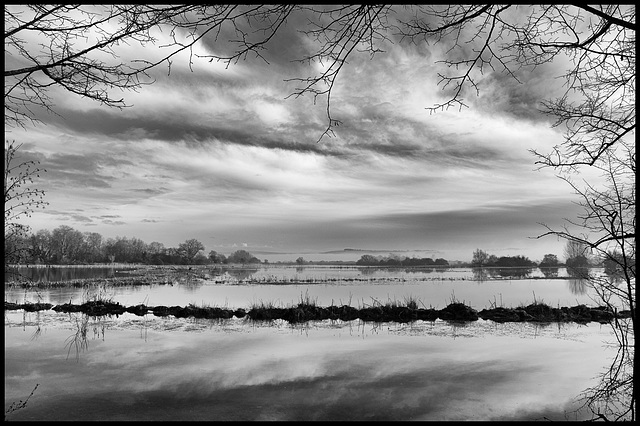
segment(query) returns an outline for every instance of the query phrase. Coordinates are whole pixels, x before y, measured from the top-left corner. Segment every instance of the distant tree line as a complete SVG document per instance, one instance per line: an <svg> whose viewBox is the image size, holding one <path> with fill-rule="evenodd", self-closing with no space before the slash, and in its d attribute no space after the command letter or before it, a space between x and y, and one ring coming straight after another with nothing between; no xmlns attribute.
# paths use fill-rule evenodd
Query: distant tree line
<svg viewBox="0 0 640 426"><path fill-rule="evenodd" d="M557 255L553 254L545 254L543 260L538 264L523 256L508 256L498 257L488 253L480 249L476 249L473 254L473 258L471 264L472 267L527 267L556 268L564 266L575 271L579 271L591 267L603 267L606 273L611 275L620 272L620 267L622 254L618 252L610 252L607 256L602 258L591 255L586 245L576 241L568 241L564 250L566 260L564 264L559 261ZM626 261L635 268L635 258Z"/></svg>
<svg viewBox="0 0 640 426"><path fill-rule="evenodd" d="M429 266L435 267L436 266L449 266L448 261L442 258L438 258L434 260L430 258L417 258L401 257L393 255L390 255L386 257L369 255L367 254L362 256L356 263L357 265L370 266L393 266L406 267Z"/></svg>
<svg viewBox="0 0 640 426"><path fill-rule="evenodd" d="M480 249L476 249L473 254L471 265L473 267L535 267L539 265L526 257L521 255L513 256L506 256L498 257L492 254L490 254ZM553 255L552 255L548 255L550 260Z"/></svg>
<svg viewBox="0 0 640 426"><path fill-rule="evenodd" d="M156 242L146 243L140 239L123 237L105 238L97 232L81 232L69 226L62 225L51 231L45 229L10 240L5 239L5 253L14 253L10 262L21 264L67 264L124 263L188 265L239 263L261 263L258 259L245 250L238 250L227 257L212 250L207 257L204 252L205 246L196 239L189 239L175 247L165 247L164 243Z"/></svg>

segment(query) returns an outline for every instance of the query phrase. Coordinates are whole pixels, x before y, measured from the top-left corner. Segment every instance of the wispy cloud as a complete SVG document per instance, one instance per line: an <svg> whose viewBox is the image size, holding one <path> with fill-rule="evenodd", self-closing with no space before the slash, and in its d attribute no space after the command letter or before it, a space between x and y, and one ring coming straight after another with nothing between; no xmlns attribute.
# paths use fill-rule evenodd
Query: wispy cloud
<svg viewBox="0 0 640 426"><path fill-rule="evenodd" d="M366 55L355 55L344 68L332 93L331 116L342 121L334 136L317 141L327 125L326 105L309 97L289 98L297 83L284 80L318 71L290 60L309 48L295 31L288 30L277 38L280 48L269 50L269 62L241 61L226 68L221 64L195 60L192 71L177 58L170 74L156 69L156 83L125 96L132 108L106 109L66 95L56 103L60 116L44 116L48 126L13 131L8 137L23 141L25 158L39 159L47 172L39 183L46 191L50 207L29 222L37 229L69 223L83 230L86 225L108 237L118 234L174 245L193 235L216 235L202 239L210 247L245 242L288 251L298 248L329 249L347 247L381 248L443 247L461 256L477 247L519 247L534 258L547 251L540 242L528 239L539 227L537 222L554 221L572 214L570 189L562 186L550 170L537 171L529 149L549 150L563 138L538 111L539 101L549 94L551 70L544 67L521 75L522 85L498 73L487 73L481 80L481 96L468 96L469 109L444 111L432 114L425 110L448 95L437 84L437 58L444 54L443 47L401 43L397 39L372 60ZM206 39L202 54L218 48ZM558 250L558 242L546 243Z"/></svg>

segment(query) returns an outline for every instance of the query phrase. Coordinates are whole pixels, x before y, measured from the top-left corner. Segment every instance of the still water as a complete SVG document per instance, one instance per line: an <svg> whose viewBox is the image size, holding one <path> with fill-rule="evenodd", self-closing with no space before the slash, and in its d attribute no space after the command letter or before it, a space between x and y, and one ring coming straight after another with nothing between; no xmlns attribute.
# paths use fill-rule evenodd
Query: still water
<svg viewBox="0 0 640 426"><path fill-rule="evenodd" d="M481 320L463 325L439 321L406 324L322 321L292 326L283 321L257 322L234 318L214 321L124 314L118 317L90 318L78 313L64 314L49 310L35 313L5 310L5 411L13 401L23 400L39 385L25 408L8 415L7 420L545 420L579 420L590 418L590 413L577 410L576 397L586 388L595 384L595 377L605 369L615 352L604 344L614 340L608 325L497 323ZM253 300L296 304L304 293L323 306L351 300L352 306L413 296L427 304L442 309L453 297L479 309L496 300L506 306L533 302L533 297L546 303L572 306L581 300L590 305L588 290L578 290L567 280L529 279L479 282L467 279L471 272L456 270L457 280L444 273L435 279L426 279L427 272L408 278L399 272L382 279L327 282L319 284L217 284L214 279L201 283L98 289L123 304L171 305L204 304L211 306L249 307ZM5 300L80 303L91 296L86 289L27 290L5 288ZM259 273L306 276L324 274L346 277L357 273L325 269L285 270L270 268Z"/></svg>
<svg viewBox="0 0 640 426"><path fill-rule="evenodd" d="M478 280L471 268L439 269L390 269L322 266L302 267L271 266L251 268L210 268L205 274L207 280L192 280L147 286L89 287L64 287L36 290L25 290L19 287L5 289L5 300L22 303L26 301L59 304L71 302L79 304L97 297L112 300L126 306L142 304L149 306L185 306L191 303L200 306L214 306L232 309L243 308L247 309L256 304L272 304L276 306L287 306L299 303L302 299L313 301L322 306L347 304L358 308L378 303L403 302L409 298L418 300L419 307L442 309L453 301L462 302L478 310L493 305L511 307L539 302L554 306L594 305L593 294L583 282L563 275L564 269L560 270L561 279L546 279L538 269L532 270L525 278ZM116 269L113 273L125 273Z"/></svg>

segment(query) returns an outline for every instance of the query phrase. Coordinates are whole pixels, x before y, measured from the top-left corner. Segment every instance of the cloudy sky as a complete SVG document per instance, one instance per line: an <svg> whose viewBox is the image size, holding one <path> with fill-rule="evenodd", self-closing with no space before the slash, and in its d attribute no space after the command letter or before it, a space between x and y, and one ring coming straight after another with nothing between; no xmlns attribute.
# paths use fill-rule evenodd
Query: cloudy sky
<svg viewBox="0 0 640 426"><path fill-rule="evenodd" d="M28 220L34 231L66 225L110 237L123 236L161 242L169 248L194 237L211 250L227 253L244 247L262 259L279 260L263 252L296 253L283 257L289 260L302 253L308 260L322 259L322 252L354 248L387 252L395 250L451 260L470 260L476 247L497 255L523 255L538 261L548 252L563 258L564 243L553 237L534 239L546 230L540 223L558 227L579 212L571 188L556 177L553 169L538 170L529 149L547 152L562 141L562 133L537 111L540 100L552 96L558 68L546 67L521 73L522 85L499 73L486 74L480 84L480 95L464 97L470 107L431 114L425 109L446 98L436 79L444 48L438 45L390 43L372 59L366 54L355 54L339 75L332 96L332 116L343 122L333 137L319 139L327 124L325 99L287 97L297 86L284 80L317 72L320 66L290 62L310 43L293 29L295 21L269 45L265 62L250 58L231 65L195 59L191 71L184 56L174 59L170 77L164 65L151 73L157 81L136 92L122 93L131 108L111 109L66 93L51 91L58 115L42 115L43 123L23 129L5 128L5 139L22 143L22 158L37 158L48 171L37 185L46 191L47 208ZM122 55L157 57L161 53L149 45L140 53L133 44ZM196 53L215 53L216 45L204 43L197 46Z"/></svg>

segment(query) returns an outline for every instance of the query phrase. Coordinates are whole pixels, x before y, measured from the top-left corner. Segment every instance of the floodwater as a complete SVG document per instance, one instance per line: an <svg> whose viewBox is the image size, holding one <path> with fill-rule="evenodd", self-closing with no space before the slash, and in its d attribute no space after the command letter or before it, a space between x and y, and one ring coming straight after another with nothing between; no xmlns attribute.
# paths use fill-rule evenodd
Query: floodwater
<svg viewBox="0 0 640 426"><path fill-rule="evenodd" d="M591 418L591 412L577 411L580 392L596 384L596 376L605 371L616 352L605 344L614 341L609 325L502 323L481 320L463 324L417 321L411 324L319 321L293 326L283 321L253 322L247 319L203 320L123 314L118 317L91 318L79 313L60 313L50 310L37 312L5 311L5 411L14 401L25 400L38 384L26 407L7 415L7 420L541 420L582 420ZM348 278L316 284L259 284L206 282L94 290L123 304L180 305L192 304L249 308L253 301L297 303L304 294L322 306L351 301L351 306L415 297L428 306L443 308L453 297L480 310L495 301L504 306L533 303L533 298L551 305L572 306L580 301L592 306L588 289L579 289L569 280L532 279L473 282L471 270L440 272L367 272L368 282L357 269L305 268L259 268L258 273L283 278L292 274L298 282L307 276ZM60 288L35 290L7 288L4 300L78 304L94 296L87 289ZM259 280L255 272L241 279Z"/></svg>
<svg viewBox="0 0 640 426"><path fill-rule="evenodd" d="M59 304L72 302L78 304L97 297L112 300L126 306L142 304L149 306L185 306L192 303L198 306L224 307L229 309L248 308L257 304L272 304L276 306L294 305L303 300L310 300L321 306L348 304L358 308L378 303L397 302L402 303L409 298L417 300L420 307L441 309L454 301L462 302L478 310L495 306L515 307L541 301L551 306L574 306L580 304L594 305L593 295L583 282L563 275L563 268L559 275L565 279L546 279L536 268L525 278L509 279L477 280L471 268L437 269L394 269L312 266L306 267L260 266L253 268L210 268L206 274L208 279L147 286L122 286L103 288L62 287L36 291L16 287L5 290L5 300L20 303L26 301ZM94 268L95 276L102 276L99 268Z"/></svg>

